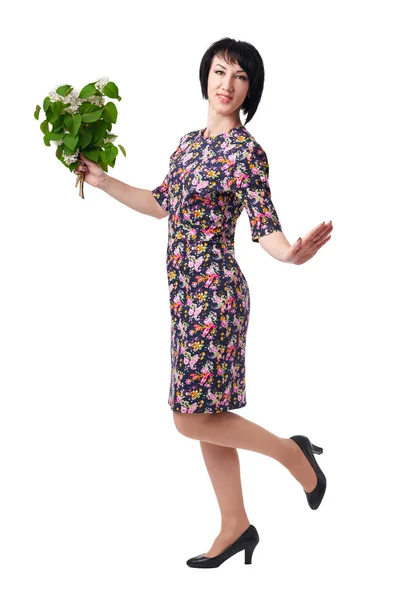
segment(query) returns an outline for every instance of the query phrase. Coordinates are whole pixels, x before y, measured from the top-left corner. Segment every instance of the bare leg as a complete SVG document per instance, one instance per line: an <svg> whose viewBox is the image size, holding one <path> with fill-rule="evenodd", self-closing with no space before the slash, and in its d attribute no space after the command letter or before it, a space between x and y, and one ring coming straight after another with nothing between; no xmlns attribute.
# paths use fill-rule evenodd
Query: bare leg
<svg viewBox="0 0 410 600"><path fill-rule="evenodd" d="M260 426L230 411L205 415L174 412L174 419L177 429L185 436L225 447L245 449L260 453L273 458L279 462L290 471L306 492L310 492L316 487L317 477L313 468L299 447L293 440L279 437Z"/></svg>
<svg viewBox="0 0 410 600"><path fill-rule="evenodd" d="M205 555L211 557L218 555L238 538L250 525L244 506L241 482L239 457L237 449L213 444L204 441L200 441L202 453L217 499L221 513L221 530L210 549Z"/></svg>

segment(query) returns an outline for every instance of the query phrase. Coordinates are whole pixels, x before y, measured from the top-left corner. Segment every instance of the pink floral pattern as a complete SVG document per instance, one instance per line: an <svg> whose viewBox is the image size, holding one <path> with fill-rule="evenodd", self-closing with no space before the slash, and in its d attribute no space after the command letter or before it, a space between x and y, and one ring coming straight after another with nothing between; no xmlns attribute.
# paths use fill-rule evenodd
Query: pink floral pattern
<svg viewBox="0 0 410 600"><path fill-rule="evenodd" d="M249 219L252 241L257 242L260 237L282 229L277 213L272 203L269 182L269 168L266 154L245 127L241 126L209 138L202 137L203 130L196 130L183 136L177 148L170 158L169 171L161 184L152 191L156 200L169 214L166 264L169 288L171 320L171 377L168 403L172 410L188 413L216 413L246 406L245 352L250 306L250 296L247 282L235 258L234 241L236 223L244 207Z"/></svg>

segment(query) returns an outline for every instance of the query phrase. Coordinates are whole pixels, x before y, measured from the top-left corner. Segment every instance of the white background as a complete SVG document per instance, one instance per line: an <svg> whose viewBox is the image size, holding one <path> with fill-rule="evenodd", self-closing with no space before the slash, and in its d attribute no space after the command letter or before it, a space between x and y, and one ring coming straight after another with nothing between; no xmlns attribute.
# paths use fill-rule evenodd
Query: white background
<svg viewBox="0 0 410 600"><path fill-rule="evenodd" d="M0 249L1 253L0 592L1 600L91 600L148 598L277 598L313 600L406 597L409 591L405 571L408 555L408 422L404 417L409 400L408 238L409 192L409 31L408 2L317 1L138 4L121 1L71 5L42 2L7 5L2 38L2 109ZM251 288L251 312L247 343L247 406L236 413L284 437L302 433L325 450L318 460L328 479L327 493L318 511L309 508L302 488L279 463L263 455L239 449L246 510L261 537L250 567L244 565L243 551L214 570L189 569L186 559L209 550L220 529L220 512L197 442L177 432L167 403L170 377L170 321L166 267L167 221L141 215L85 183L85 199L80 199L74 176L55 158L55 146L46 147L33 111L55 85L69 84L78 89L104 75L119 86L118 121L112 129L127 152L109 173L135 187L154 189L167 174L169 158L184 133L207 126L207 102L200 96L199 63L208 46L225 35L254 44L262 55L267 73L260 108L247 128L269 155L271 195L290 244L323 221L333 220L332 238L311 261L300 266L279 263L252 241L245 210L236 226L236 257Z"/></svg>

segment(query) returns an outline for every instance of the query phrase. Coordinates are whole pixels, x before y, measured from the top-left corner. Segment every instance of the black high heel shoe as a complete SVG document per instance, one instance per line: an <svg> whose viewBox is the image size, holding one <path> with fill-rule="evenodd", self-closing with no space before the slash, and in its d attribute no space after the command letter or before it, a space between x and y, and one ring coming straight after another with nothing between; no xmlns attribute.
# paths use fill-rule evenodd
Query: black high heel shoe
<svg viewBox="0 0 410 600"><path fill-rule="evenodd" d="M305 492L309 506L312 510L316 510L321 503L326 490L326 478L315 459L314 454L319 454L323 453L323 449L311 443L307 437L302 435L296 435L289 438L294 440L300 448L314 469L318 480L316 487L310 492Z"/></svg>
<svg viewBox="0 0 410 600"><path fill-rule="evenodd" d="M202 554L198 555L187 560L186 564L191 567L200 568L215 568L220 566L226 560L242 550L245 550L245 564L251 564L253 551L259 542L259 536L256 528L251 524L248 529L235 541L221 553L214 557L207 557Z"/></svg>

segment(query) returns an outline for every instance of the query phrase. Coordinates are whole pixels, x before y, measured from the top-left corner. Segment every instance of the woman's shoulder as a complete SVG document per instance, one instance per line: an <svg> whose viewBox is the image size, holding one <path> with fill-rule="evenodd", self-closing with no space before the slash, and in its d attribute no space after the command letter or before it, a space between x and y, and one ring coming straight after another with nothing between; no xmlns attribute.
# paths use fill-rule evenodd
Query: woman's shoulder
<svg viewBox="0 0 410 600"><path fill-rule="evenodd" d="M184 146L185 147L191 142L200 134L200 130L194 130L184 134L180 139L180 143L179 141L180 146Z"/></svg>
<svg viewBox="0 0 410 600"><path fill-rule="evenodd" d="M267 161L267 156L265 151L261 144L255 138L248 130L244 128L243 134L238 138L239 146L238 151L239 149L238 156L242 160L248 162L246 163L252 162Z"/></svg>

